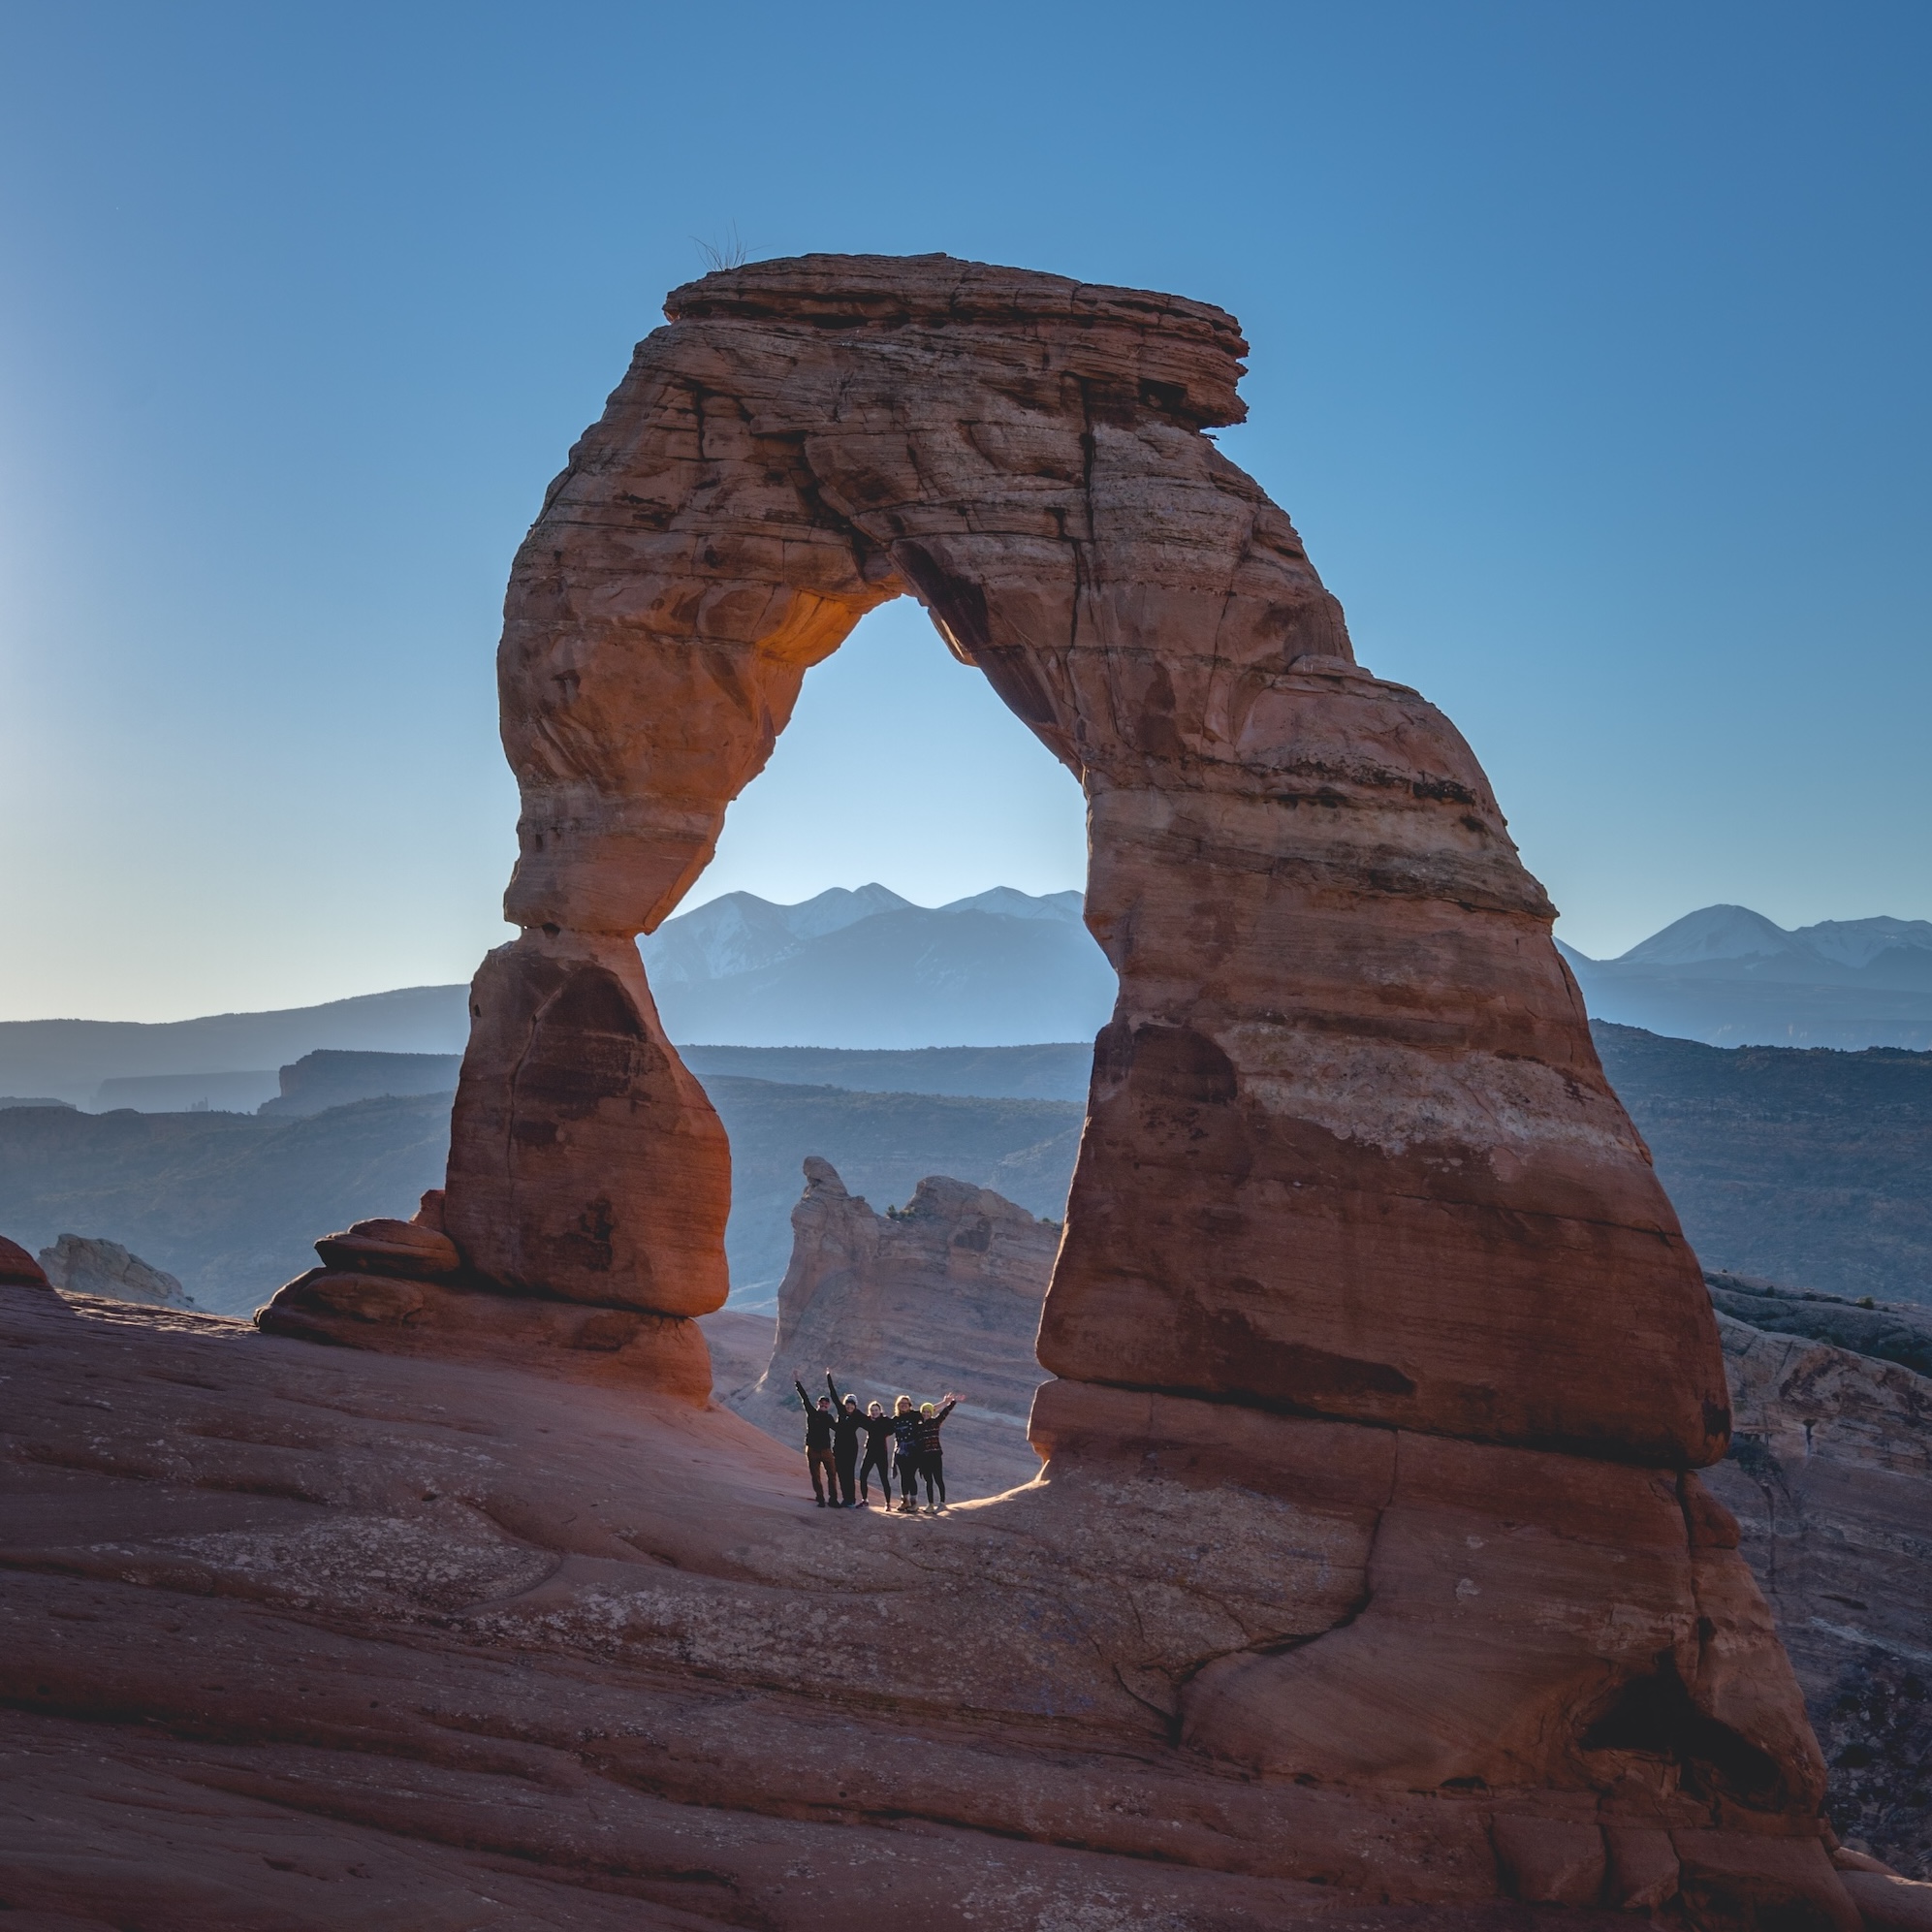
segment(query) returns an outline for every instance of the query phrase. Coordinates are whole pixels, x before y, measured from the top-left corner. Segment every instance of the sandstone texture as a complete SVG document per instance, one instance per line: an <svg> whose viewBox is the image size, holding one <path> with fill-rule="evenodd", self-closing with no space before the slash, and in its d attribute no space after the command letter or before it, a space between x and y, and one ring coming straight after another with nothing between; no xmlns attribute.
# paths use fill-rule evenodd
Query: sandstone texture
<svg viewBox="0 0 1932 1932"><path fill-rule="evenodd" d="M184 1309L195 1306L178 1279L132 1254L125 1247L109 1240L84 1238L66 1232L38 1257L51 1286L76 1293Z"/></svg>
<svg viewBox="0 0 1932 1932"><path fill-rule="evenodd" d="M817 1394L829 1366L840 1391L890 1409L901 1392L924 1402L957 1390L962 1402L945 1425L948 1494L954 1501L996 1494L1034 1478L1041 1464L1026 1434L1034 1392L1043 1378L1033 1346L1061 1230L993 1191L942 1176L924 1179L905 1207L881 1214L847 1191L832 1164L814 1156L805 1162L806 1189L792 1216L795 1249L780 1289L776 1333L758 1383L731 1406L782 1442L795 1443L803 1434L794 1378Z"/></svg>
<svg viewBox="0 0 1932 1932"><path fill-rule="evenodd" d="M1349 1425L1295 1422L1289 1455L1257 1411L1212 1436L1184 1433L1206 1404L1133 1397L1148 1441L1132 1460L1091 1462L941 1519L817 1510L800 1500L795 1457L722 1409L523 1368L308 1346L214 1316L0 1288L0 1561L1 1789L13 1826L0 1845L0 1899L23 1923L162 1932L756 1926L834 1932L863 1910L949 1930L1504 1932L1643 1923L1608 1907L1614 1885L1670 1895L1666 1924L1857 1925L1818 1836L1754 1814L1726 1789L1738 1766L1673 1766L1655 1745L1596 1747L1597 1788L1528 1791L1252 1776L1176 1742L1188 1676L1204 1659L1305 1639L1357 1599L1379 1556L1374 1525L1408 1444L1364 1468ZM1533 1568L1551 1539L1537 1526L1491 1517L1488 1540ZM1605 1523L1592 1549L1620 1532L1649 1575L1667 1558Z"/></svg>
<svg viewBox="0 0 1932 1932"><path fill-rule="evenodd" d="M550 493L513 567L498 664L503 739L523 801L507 914L522 932L478 972L439 1210L459 1266L439 1276L358 1228L263 1314L268 1333L418 1356L361 1374L553 1372L587 1417L627 1402L670 1435L623 1446L653 1487L616 1521L592 1492L556 1498L606 1565L671 1548L643 1599L564 1561L554 1580L466 1599L551 1643L640 1642L659 1668L795 1694L859 1726L867 1712L1057 1740L1079 1801L1016 1781L978 1819L989 1831L1422 1904L1497 1899L1577 1909L1660 1895L1700 1927L1857 1923L1825 1852L1822 1760L1735 1525L1695 1473L1724 1455L1731 1424L1715 1314L1646 1150L1603 1077L1575 988L1480 767L1439 711L1355 664L1343 618L1286 518L1206 433L1242 418L1238 327L1209 305L944 258L809 257L733 269L681 290ZM806 676L873 605L907 594L1084 785L1092 844L1085 917L1119 975L1036 1351L1047 1372L1029 1425L1043 1475L957 1514L921 1564L916 1642L870 1612L901 1547L851 1543L822 1572L737 1485L795 1463L705 1405L703 1316L722 1303L730 1154L714 1112L665 1038L636 950L709 863L729 803L768 759ZM1134 1738L1181 1784L1093 1812L1108 1754ZM795 1777L796 1746L768 1746L736 1778ZM749 1574L778 1599L707 1594ZM1320 1815L1356 1849L1316 1853Z"/></svg>

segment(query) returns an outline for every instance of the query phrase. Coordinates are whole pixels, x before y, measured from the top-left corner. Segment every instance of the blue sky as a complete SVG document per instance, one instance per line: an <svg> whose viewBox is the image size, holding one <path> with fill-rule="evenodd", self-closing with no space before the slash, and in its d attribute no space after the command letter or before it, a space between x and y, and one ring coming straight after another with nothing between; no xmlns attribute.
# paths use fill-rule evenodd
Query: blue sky
<svg viewBox="0 0 1932 1932"><path fill-rule="evenodd" d="M1295 518L1369 664L1441 702L1475 745L1574 945L1613 954L1694 905L1735 900L1789 925L1824 917L1928 916L1927 90L1932 14L1921 5L1847 5L853 6L107 5L0 7L0 1016L173 1017L461 978L498 938L515 799L495 744L491 661L507 561L544 489L706 239L738 236L754 258L818 249L948 252L1215 300L1247 325L1251 422L1222 441ZM1039 891L1079 883L1083 832L1073 785L902 604L809 680L798 719L692 900L740 885L781 899L875 877L927 903L1004 881Z"/></svg>

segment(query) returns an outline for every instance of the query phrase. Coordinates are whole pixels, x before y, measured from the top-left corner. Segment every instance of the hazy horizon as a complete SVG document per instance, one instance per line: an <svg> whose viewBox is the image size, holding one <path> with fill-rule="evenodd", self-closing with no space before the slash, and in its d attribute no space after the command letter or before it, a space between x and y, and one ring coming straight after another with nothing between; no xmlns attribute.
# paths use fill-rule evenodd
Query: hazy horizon
<svg viewBox="0 0 1932 1932"><path fill-rule="evenodd" d="M508 7L77 3L0 18L0 702L10 747L0 766L0 1018L177 1019L463 981L499 940L517 802L496 740L492 656L508 560L551 479L709 239L741 238L748 254L934 250L1195 296L1232 308L1251 340L1250 422L1220 439L1295 520L1371 670L1422 689L1468 737L1578 951L1610 959L1692 909L1736 902L1789 929L1829 919L1932 917L1922 776L1932 595L1916 560L1928 513L1924 88L1932 16L1906 5L1620 10L1229 7L1199 27L1162 11L986 7L966 17L847 5L836 16L583 6L543 21ZM1004 884L1038 893L1083 885L1085 826L1075 784L903 601L877 613L808 681L795 724L737 808L691 906L739 888L785 902L874 879L926 905ZM970 140L945 124L949 101L970 102Z"/></svg>

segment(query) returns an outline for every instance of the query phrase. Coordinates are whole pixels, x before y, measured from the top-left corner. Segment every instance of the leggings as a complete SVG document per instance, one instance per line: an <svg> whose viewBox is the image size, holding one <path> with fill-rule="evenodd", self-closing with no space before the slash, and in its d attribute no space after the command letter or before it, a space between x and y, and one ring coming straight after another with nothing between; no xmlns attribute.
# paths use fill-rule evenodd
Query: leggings
<svg viewBox="0 0 1932 1932"><path fill-rule="evenodd" d="M942 1452L934 1451L923 1454L919 1460L918 1471L924 1480L929 1505L934 1501L934 1492L936 1483L938 1504L943 1504L946 1501Z"/></svg>
<svg viewBox="0 0 1932 1932"><path fill-rule="evenodd" d="M887 1448L882 1442L869 1447L863 1465L859 1468L858 1480L861 1497L869 1496L869 1475L876 1469L885 1498L890 1503L892 1489L892 1480Z"/></svg>
<svg viewBox="0 0 1932 1932"><path fill-rule="evenodd" d="M900 1482L903 1501L909 1504L916 1503L919 1467L919 1457L902 1454L898 1456L896 1465Z"/></svg>
<svg viewBox="0 0 1932 1932"><path fill-rule="evenodd" d="M849 1507L854 1503L854 1470L856 1459L856 1444L849 1448L841 1449L835 1447L835 1459L840 1503Z"/></svg>

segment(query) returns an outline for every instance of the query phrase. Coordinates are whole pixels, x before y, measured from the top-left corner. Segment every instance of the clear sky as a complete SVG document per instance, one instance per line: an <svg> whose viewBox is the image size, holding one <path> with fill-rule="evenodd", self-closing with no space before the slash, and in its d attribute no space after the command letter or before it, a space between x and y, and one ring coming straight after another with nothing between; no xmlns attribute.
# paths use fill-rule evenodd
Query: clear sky
<svg viewBox="0 0 1932 1932"><path fill-rule="evenodd" d="M491 657L506 564L549 480L709 238L764 257L816 249L945 252L1202 297L1235 310L1251 339L1251 423L1222 441L1295 518L1369 664L1440 701L1475 745L1574 945L1611 955L1695 905L1733 900L1780 921L1932 912L1927 409L1928 7L1910 4L1455 4L702 6L0 1L0 1016L170 1018L463 978L498 939L515 800L494 738ZM930 904L1003 881L1037 891L1079 884L1083 833L1074 786L902 604L811 676L793 734L739 808L696 901L737 886L784 900L874 878Z"/></svg>

